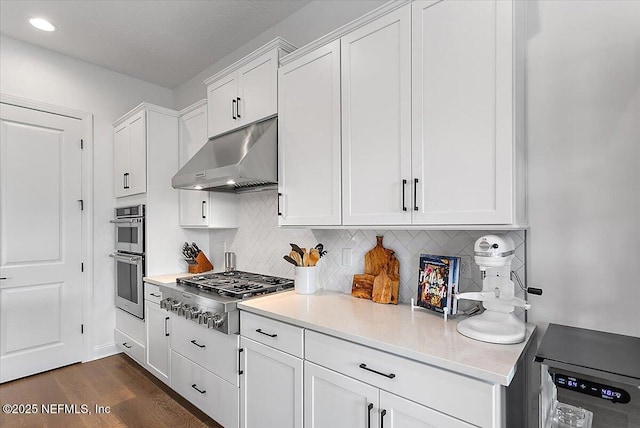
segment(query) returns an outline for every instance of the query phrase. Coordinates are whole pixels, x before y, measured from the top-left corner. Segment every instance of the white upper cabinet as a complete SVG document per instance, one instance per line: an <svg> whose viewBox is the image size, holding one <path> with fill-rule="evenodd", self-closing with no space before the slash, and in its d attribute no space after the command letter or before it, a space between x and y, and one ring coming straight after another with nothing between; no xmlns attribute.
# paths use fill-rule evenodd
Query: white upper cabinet
<svg viewBox="0 0 640 428"><path fill-rule="evenodd" d="M413 3L413 47L412 174L416 184L413 217L413 224L509 224L514 222L514 108L513 3L508 1L420 1Z"/></svg>
<svg viewBox="0 0 640 428"><path fill-rule="evenodd" d="M208 134L210 138L215 136L277 114L277 71L280 56L293 50L294 46L280 38L277 38L210 78L204 82L207 87L207 99L209 107L208 118Z"/></svg>
<svg viewBox="0 0 640 428"><path fill-rule="evenodd" d="M278 143L279 175L278 179L279 205L279 225L341 225L341 175L340 40L335 41L315 50L294 61L282 66L279 70L279 102Z"/></svg>
<svg viewBox="0 0 640 428"><path fill-rule="evenodd" d="M406 5L342 37L341 41L342 81L342 149L343 225L387 225L406 224L411 222L411 213L408 209L409 193L407 182L411 179L411 5Z"/></svg>
<svg viewBox="0 0 640 428"><path fill-rule="evenodd" d="M492 0L480 1L423 0L400 5L389 2L378 9L284 58L280 79L280 154L280 225L309 225L450 227L454 228L496 226L511 228L527 226L523 123L523 39L516 30L524 27L522 2ZM337 192L333 184L338 177L333 156L335 115L341 108L341 223L334 211ZM327 56L336 40L340 40L340 107L332 100L337 82L326 78L334 71ZM326 181L316 182L304 174L324 168ZM314 157L301 154L324 143Z"/></svg>
<svg viewBox="0 0 640 428"><path fill-rule="evenodd" d="M207 227L212 228L238 228L238 215L237 195L230 193L211 192L192 190L179 190L179 218L180 226L187 228ZM180 111L179 130L179 158L181 167L195 155L204 145L207 141L207 100L202 100Z"/></svg>
<svg viewBox="0 0 640 428"><path fill-rule="evenodd" d="M146 192L146 176L147 172L146 159L146 112L143 110L122 118L118 124L114 126L114 165L115 197L121 197L144 193Z"/></svg>
<svg viewBox="0 0 640 428"><path fill-rule="evenodd" d="M207 100L209 105L208 136L211 137L225 132L239 126L236 112L236 108L238 91L238 82L236 72L212 83L207 86Z"/></svg>

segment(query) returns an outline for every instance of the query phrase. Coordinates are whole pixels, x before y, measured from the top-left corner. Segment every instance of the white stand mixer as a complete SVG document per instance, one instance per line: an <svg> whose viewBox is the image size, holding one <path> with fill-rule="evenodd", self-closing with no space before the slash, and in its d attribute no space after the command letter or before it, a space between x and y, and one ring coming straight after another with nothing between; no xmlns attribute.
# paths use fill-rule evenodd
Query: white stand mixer
<svg viewBox="0 0 640 428"><path fill-rule="evenodd" d="M513 344L522 342L525 338L526 330L525 323L517 318L513 312L516 307L530 308L530 304L525 300L515 297L514 284L510 279L511 269L511 264L515 251L513 240L506 236L486 235L477 240L474 247L475 262L479 267L481 272L483 287L482 292L471 292L458 294L455 298L481 301L485 310L482 314L460 321L457 326L458 332L467 337L486 342L502 344Z"/></svg>

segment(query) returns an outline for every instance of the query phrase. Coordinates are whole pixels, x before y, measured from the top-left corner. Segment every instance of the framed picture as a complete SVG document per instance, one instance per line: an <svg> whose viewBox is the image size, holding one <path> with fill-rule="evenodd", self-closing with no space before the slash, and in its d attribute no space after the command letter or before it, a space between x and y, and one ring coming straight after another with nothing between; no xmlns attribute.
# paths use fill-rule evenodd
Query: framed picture
<svg viewBox="0 0 640 428"><path fill-rule="evenodd" d="M423 254L420 255L418 278L417 301L417 306L423 307L438 312L444 312L444 308L449 308L449 314L453 315L457 310L457 305L453 296L457 293L459 274L460 259L458 257Z"/></svg>

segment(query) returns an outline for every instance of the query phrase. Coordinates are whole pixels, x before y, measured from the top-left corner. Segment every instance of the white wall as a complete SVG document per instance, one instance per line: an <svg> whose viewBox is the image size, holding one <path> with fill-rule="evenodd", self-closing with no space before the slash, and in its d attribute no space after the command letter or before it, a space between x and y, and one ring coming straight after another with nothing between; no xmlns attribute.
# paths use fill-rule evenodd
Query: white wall
<svg viewBox="0 0 640 428"><path fill-rule="evenodd" d="M528 270L531 284L544 289L544 296L534 298L529 319L544 326L550 322L640 336L640 1L533 1L527 3L528 48L527 61L527 117L526 126L529 160L529 209L530 221Z"/></svg>
<svg viewBox="0 0 640 428"><path fill-rule="evenodd" d="M340 27L385 3L385 0L316 0L301 9L230 54L215 63L175 89L174 96L176 108L181 109L207 96L203 81L245 56L274 38L279 36L300 47Z"/></svg>
<svg viewBox="0 0 640 428"><path fill-rule="evenodd" d="M115 325L114 290L114 272L113 261L107 255L113 251L113 226L109 223L116 203L114 195L112 122L143 101L166 107L173 108L173 95L172 91L117 73L3 36L0 39L0 92L7 94L92 113L94 118L94 184L93 217L94 263L93 282L94 304L92 339L94 350L113 343L113 329Z"/></svg>

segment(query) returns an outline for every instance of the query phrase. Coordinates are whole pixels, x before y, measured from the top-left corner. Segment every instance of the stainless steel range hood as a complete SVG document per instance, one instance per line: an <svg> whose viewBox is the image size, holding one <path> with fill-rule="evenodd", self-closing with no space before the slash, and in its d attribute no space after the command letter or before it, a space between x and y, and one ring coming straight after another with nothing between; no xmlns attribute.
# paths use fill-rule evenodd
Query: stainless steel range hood
<svg viewBox="0 0 640 428"><path fill-rule="evenodd" d="M255 191L274 188L277 183L277 117L265 120L211 139L184 165L172 179L172 186L177 189L200 190L235 192Z"/></svg>

